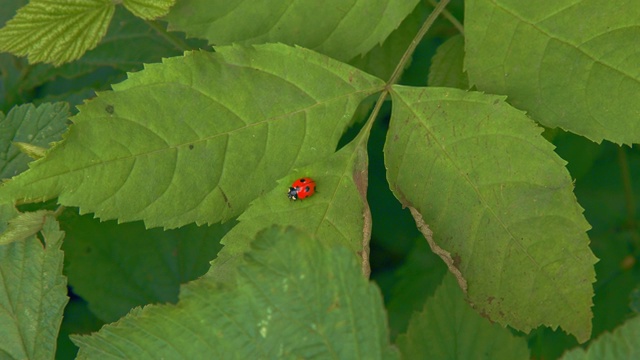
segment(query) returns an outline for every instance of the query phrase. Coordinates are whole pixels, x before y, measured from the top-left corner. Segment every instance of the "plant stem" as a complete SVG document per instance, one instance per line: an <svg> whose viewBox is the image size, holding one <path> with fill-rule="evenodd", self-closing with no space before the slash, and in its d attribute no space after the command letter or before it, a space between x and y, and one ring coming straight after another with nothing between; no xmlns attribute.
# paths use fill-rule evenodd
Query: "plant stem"
<svg viewBox="0 0 640 360"><path fill-rule="evenodd" d="M426 33L449 2L449 0L442 0L437 5L433 11L426 20L404 53L387 83L386 87L387 89L398 81L404 70L407 62L408 62L416 48Z"/></svg>
<svg viewBox="0 0 640 360"><path fill-rule="evenodd" d="M448 10L444 9L442 12L443 17L447 19L461 34L464 34L464 27ZM437 3L433 0L429 0L428 3L435 7L437 6Z"/></svg>

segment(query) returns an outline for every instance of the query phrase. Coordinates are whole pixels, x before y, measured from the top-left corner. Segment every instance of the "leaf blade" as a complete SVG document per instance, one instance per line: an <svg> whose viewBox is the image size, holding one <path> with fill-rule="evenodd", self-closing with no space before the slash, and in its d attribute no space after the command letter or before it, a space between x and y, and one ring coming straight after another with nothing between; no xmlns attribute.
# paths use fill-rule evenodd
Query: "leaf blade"
<svg viewBox="0 0 640 360"><path fill-rule="evenodd" d="M210 44L223 45L234 43L253 44L276 42L306 47L342 61L346 61L365 53L384 40L395 29L417 4L416 0L405 1L389 0L372 2L361 0L346 2L337 0L325 1L321 3L312 0L294 1L265 1L258 3L230 3L224 0L212 1L189 0L177 2L166 18L170 25L168 29L186 32L189 36L207 39ZM371 18L377 18L376 22L366 21ZM319 13L323 20L318 21Z"/></svg>
<svg viewBox="0 0 640 360"><path fill-rule="evenodd" d="M206 353L216 358L231 354L241 358L299 357L378 358L398 358L388 342L381 296L376 287L361 276L359 265L349 251L340 246L326 247L318 240L293 229L271 228L260 234L245 257L237 284L220 285L205 277L187 285L183 290L179 304L175 306L148 306L132 313L115 324L108 325L92 336L73 337L74 342L80 346L79 358L106 355L143 358L174 357L178 356L188 358ZM354 337L358 340L354 343L343 340ZM108 338L109 346L103 341Z"/></svg>
<svg viewBox="0 0 640 360"><path fill-rule="evenodd" d="M190 223L213 223L236 217L254 197L272 188L274 179L278 179L295 167L323 158L332 152L361 100L382 88L384 82L348 66L307 50L279 45L266 45L251 48L237 47L219 48L215 54L201 52L189 53L183 58L166 59L164 65L151 65L114 88L114 92L104 93L81 108L63 143L53 149L44 159L34 162L32 169L0 187L0 198L35 200L58 196L61 204L80 207L82 213L93 212L104 220L117 218L121 221L144 220L148 227L161 226L171 228Z"/></svg>
<svg viewBox="0 0 640 360"><path fill-rule="evenodd" d="M412 89L394 86L394 112L385 150L389 181L396 196L404 205L417 209L413 213L417 223L426 222L433 231L435 241L449 256L449 266L457 269L468 284L468 297L478 310L493 320L526 331L543 324L562 327L582 341L587 341L590 333L595 259L588 246L586 231L589 227L572 192L573 186L563 162L552 150L552 146L539 136L540 130L521 113L505 105L501 98L449 89Z"/></svg>
<svg viewBox="0 0 640 360"><path fill-rule="evenodd" d="M3 335L3 340L0 344L0 352L14 358L54 358L56 342L64 308L68 300L66 284L66 279L62 274L63 254L60 248L64 233L59 231L57 223L51 215L42 215L41 232L45 243L45 247L35 235L8 244L0 245L0 296L0 331ZM4 204L3 208L11 206Z"/></svg>
<svg viewBox="0 0 640 360"><path fill-rule="evenodd" d="M94 48L105 34L115 9L114 4L108 0L64 0L53 2L46 0L33 0L19 10L14 18L7 22L6 26L0 29L0 50L9 52L21 56L28 56L30 63L47 62L58 66L79 58L88 50Z"/></svg>
<svg viewBox="0 0 640 360"><path fill-rule="evenodd" d="M526 111L534 118L549 127L559 127L586 137L598 143L604 139L621 144L639 143L640 139L640 126L636 120L640 108L636 100L640 94L640 78L637 72L637 56L634 45L639 35L640 4L621 1L608 2L604 8L600 2L589 0L576 4L570 0L555 2L551 5L531 2L515 2L504 0L475 0L466 3L465 26L468 30L466 41L467 56L465 63L471 83L483 91L508 95L511 104ZM592 26L574 26L579 23Z"/></svg>

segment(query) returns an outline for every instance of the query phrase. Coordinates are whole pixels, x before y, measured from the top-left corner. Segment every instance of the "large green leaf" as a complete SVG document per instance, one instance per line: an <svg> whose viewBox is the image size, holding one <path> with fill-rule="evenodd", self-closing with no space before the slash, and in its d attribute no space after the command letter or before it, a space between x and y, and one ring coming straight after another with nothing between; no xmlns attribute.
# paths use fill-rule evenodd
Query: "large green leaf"
<svg viewBox="0 0 640 360"><path fill-rule="evenodd" d="M279 42L303 46L340 60L346 61L365 53L386 39L392 31L396 29L417 4L419 0L329 0L325 1L307 0L279 0L232 2L225 0L181 0L173 7L166 18L171 30L183 31L192 36L207 39L210 44L223 45L234 43L255 44L270 42Z"/></svg>
<svg viewBox="0 0 640 360"><path fill-rule="evenodd" d="M214 261L208 275L212 275L223 281L228 281L234 277L238 263L259 231L272 224L287 226L297 226L318 237L319 241L346 246L361 263L363 272L367 277L370 271L369 264L369 243L371 232L371 214L366 200L368 169L368 159L366 149L367 132L363 131L357 138L324 161L296 170L281 181L279 186L254 201L249 209L238 218L240 223L229 232L222 242L225 246ZM310 176L315 180L317 187L316 194L306 199L293 202L289 200L286 195L288 188L293 181L302 176Z"/></svg>
<svg viewBox="0 0 640 360"><path fill-rule="evenodd" d="M4 245L0 245L0 334L2 334L0 344L0 357L16 359L52 359L55 353L57 335L62 318L63 310L68 300L67 295L66 280L62 275L63 253L60 249L64 233L59 231L57 221L51 216L45 215L40 218L42 240L35 235ZM2 204L2 215L9 215L5 210L11 205Z"/></svg>
<svg viewBox="0 0 640 360"><path fill-rule="evenodd" d="M467 57L465 63L472 84L484 91L507 95L511 104L528 112L533 118L550 127L560 127L599 142L604 139L627 144L640 142L640 123L637 119L640 112L640 76L637 46L640 35L640 1L617 0L604 2L596 0L565 0L549 2L510 0L466 0L465 20Z"/></svg>
<svg viewBox="0 0 640 360"><path fill-rule="evenodd" d="M79 359L92 358L125 358L148 359L171 358L229 358L246 359L281 358L398 359L398 355L389 344L382 298L377 287L363 278L359 264L348 249L336 244L326 245L328 241L292 229L272 228L259 234L244 257L236 284L218 284L209 276L185 285L178 305L149 306L135 311L114 324L105 326L96 335L73 337L74 342L80 346Z"/></svg>
<svg viewBox="0 0 640 360"><path fill-rule="evenodd" d="M434 249L445 261L467 292L468 299L480 313L497 322L527 331L539 325L560 326L583 342L589 338L591 331L592 284L595 280L593 265L596 261L590 249L586 231L589 227L573 194L573 185L563 161L553 151L553 147L540 136L541 130L521 112L507 105L502 97L445 88L409 88L397 86L393 88L393 113L385 151L389 182L393 191L403 204L411 208L418 225L429 240L429 226L433 232Z"/></svg>
<svg viewBox="0 0 640 360"><path fill-rule="evenodd" d="M618 328L612 333L607 333L592 342L588 349L577 348L565 354L561 359L564 360L601 360L599 359L613 360L636 359L640 358L640 342L637 340L640 339L640 316L636 316Z"/></svg>
<svg viewBox="0 0 640 360"><path fill-rule="evenodd" d="M433 297L427 301L422 312L414 314L411 319L407 333L398 337L397 344L405 359L482 359L501 360L529 359L529 353L525 339L514 337L509 330L497 324L493 324L471 309L454 277L449 274L445 278Z"/></svg>
<svg viewBox="0 0 640 360"><path fill-rule="evenodd" d="M0 179L6 179L16 175L26 170L28 164L32 159L20 151L19 147L15 146L16 142L34 145L38 147L47 148L50 143L60 140L63 132L67 129L68 106L64 103L56 103L54 104L42 104L36 108L31 104L15 107L8 113L6 119L0 112Z"/></svg>
<svg viewBox="0 0 640 360"><path fill-rule="evenodd" d="M116 5L110 0L31 0L27 5L19 9L15 17L6 23L5 27L0 30L0 51L6 51L21 56L28 56L31 63L46 62L58 65L78 59L88 50L94 48L106 32Z"/></svg>
<svg viewBox="0 0 640 360"><path fill-rule="evenodd" d="M0 187L0 199L35 200L58 197L61 204L81 207L81 213L92 212L104 220L117 218L121 221L144 220L147 226L177 227L189 223L214 223L235 217L242 212L251 200L275 186L275 180L289 174L292 168L316 161L331 154L361 100L382 88L383 82L351 67L305 49L274 44L252 47L221 47L216 53L190 52L183 57L166 59L163 64L148 65L144 71L131 75L129 80L114 86L114 91L100 94L97 98L82 106L63 142L41 160L33 163L33 168Z"/></svg>
<svg viewBox="0 0 640 360"><path fill-rule="evenodd" d="M134 307L151 303L176 302L178 298L179 286L204 274L209 268L209 262L214 258L221 247L220 240L235 222L199 227L193 224L176 229L165 231L158 229L146 230L141 222L118 224L114 221L101 222L88 215L82 216L72 213L66 215L61 225L67 234L63 248L66 255L65 271L74 292L89 302L89 307L95 315L105 322L115 321L126 314Z"/></svg>

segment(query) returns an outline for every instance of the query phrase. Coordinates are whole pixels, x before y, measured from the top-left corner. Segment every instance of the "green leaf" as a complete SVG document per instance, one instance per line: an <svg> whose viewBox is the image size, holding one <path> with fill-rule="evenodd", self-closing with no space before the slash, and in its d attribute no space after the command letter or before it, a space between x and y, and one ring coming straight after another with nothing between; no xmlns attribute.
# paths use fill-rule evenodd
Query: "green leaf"
<svg viewBox="0 0 640 360"><path fill-rule="evenodd" d="M31 104L14 107L8 114L5 119L0 112L0 179L6 179L25 171L28 163L32 160L29 155L21 152L19 145L11 144L19 142L42 148L48 148L49 144L60 140L63 132L67 130L68 105L64 103L56 103L52 104L42 104L36 108Z"/></svg>
<svg viewBox="0 0 640 360"><path fill-rule="evenodd" d="M593 265L597 260L591 252L586 231L589 227L573 194L573 185L563 161L553 151L553 147L540 136L541 130L521 112L505 104L503 97L443 88L420 89L397 86L393 88L393 112L385 150L388 179L394 193L403 204L411 209L418 226L429 240L429 226L433 232L432 248L443 258L467 292L468 299L480 313L492 320L527 332L541 324L555 327L559 325L583 343L589 338L591 329L592 284L595 280Z"/></svg>
<svg viewBox="0 0 640 360"><path fill-rule="evenodd" d="M357 138L324 161L295 171L280 181L278 187L254 201L249 208L237 219L241 222L229 232L222 242L225 246L214 261L208 275L217 276L220 281L230 281L235 275L237 267L242 255L247 251L256 234L269 225L295 226L303 229L329 245L337 244L348 247L361 264L363 273L368 276L370 272L369 263L369 242L371 234L371 215L366 201L368 161L366 149L367 133L363 131ZM288 188L297 178L311 176L315 181L317 186L315 195L309 198L292 202L286 196Z"/></svg>
<svg viewBox="0 0 640 360"><path fill-rule="evenodd" d="M38 210L40 211L22 213L18 214L14 217L8 220L8 226L0 235L0 245L4 245L18 241L22 241L29 237L33 236L41 230L48 216L53 214L53 212L46 210Z"/></svg>
<svg viewBox="0 0 640 360"><path fill-rule="evenodd" d="M464 52L464 37L461 35L457 35L450 38L438 48L436 54L433 58L429 73L429 78L428 82L429 86L440 87L450 87L462 89L469 89L469 84L468 77L463 68Z"/></svg>
<svg viewBox="0 0 640 360"><path fill-rule="evenodd" d="M204 274L209 268L209 263L216 255L221 246L219 241L235 223L231 221L223 225L199 227L192 224L178 229L163 231L159 229L146 230L141 222L118 224L114 221L101 222L88 215L66 214L62 226L67 234L64 246L66 257L65 271L74 292L89 302L89 307L95 315L105 322L115 321L126 314L134 307L151 303L176 302L178 298L179 286Z"/></svg>
<svg viewBox="0 0 640 360"><path fill-rule="evenodd" d="M492 324L470 308L464 299L464 295L452 275L447 275L433 297L427 301L422 312L414 314L411 319L407 333L399 336L396 343L405 359L492 359L499 360L530 359L526 341L522 338L516 338L506 329L497 324Z"/></svg>
<svg viewBox="0 0 640 360"><path fill-rule="evenodd" d="M149 306L135 311L114 324L105 326L95 335L73 337L73 341L80 346L79 359L92 358L201 358L204 353L209 358L237 358L241 359L286 358L398 359L397 354L389 344L382 299L378 289L362 276L360 266L349 250L335 244L326 246L327 241L292 229L271 228L260 233L245 256L236 284L217 284L209 276L190 283L183 288L178 305Z"/></svg>
<svg viewBox="0 0 640 360"><path fill-rule="evenodd" d="M406 332L410 319L414 312L419 311L424 307L425 300L435 292L437 287L440 285L447 269L439 257L432 252L424 238L421 237L416 239L416 244L403 265L396 272L394 285L386 302L386 308L389 315L389 321L392 339L400 333Z"/></svg>
<svg viewBox="0 0 640 360"><path fill-rule="evenodd" d="M7 51L19 56L28 56L30 63L44 62L51 63L57 66L80 58L88 50L94 48L105 34L114 12L115 6L111 0L58 0L54 2L47 0L31 0L29 4L19 9L15 17L7 23L5 27L0 30L0 51Z"/></svg>
<svg viewBox="0 0 640 360"><path fill-rule="evenodd" d="M26 359L52 359L55 353L56 340L62 318L63 310L68 300L67 295L66 280L62 275L63 253L60 249L64 233L58 230L57 221L51 216L45 216L45 220L42 224L41 231L43 242L34 235L22 241L17 241L10 244L0 245L0 333L2 337L0 344L0 352L3 358ZM4 209L11 205L1 205Z"/></svg>
<svg viewBox="0 0 640 360"><path fill-rule="evenodd" d="M165 15L169 12L170 7L175 4L175 0L123 0L123 5L136 16L142 18L146 20L152 20Z"/></svg>
<svg viewBox="0 0 640 360"><path fill-rule="evenodd" d="M528 112L531 117L550 127L560 127L600 143L604 138L616 143L627 144L640 142L640 124L637 120L640 109L640 75L638 71L637 40L640 36L640 2L621 0L603 2L596 0L581 1L577 7L574 0L565 0L550 2L491 0L466 1L465 22L466 46L467 55L465 64L471 81L479 90L507 95L511 104Z"/></svg>
<svg viewBox="0 0 640 360"><path fill-rule="evenodd" d="M561 360L602 359L612 360L635 359L640 358L640 345L638 341L640 338L640 317L637 316L632 319L628 320L625 324L616 329L613 333L607 333L592 342L588 349L576 348L564 355Z"/></svg>
<svg viewBox="0 0 640 360"><path fill-rule="evenodd" d="M57 67L47 64L38 64L31 67L25 78L21 78L20 84L20 90L25 92L37 86L39 92L49 93L44 98L64 95L68 92L78 93L83 95L77 105L82 104L85 99L94 97L95 93L87 94L81 93L87 89L104 91L112 89L110 84L121 82L126 78L125 72L135 72L143 69L143 63L150 63L161 62L162 58L182 55L187 48L200 48L206 46L206 42L201 40L193 40L185 41L183 34L172 34L171 38L162 34L165 30L160 23L148 22L136 17L122 6L118 6L105 36L95 48L87 52L79 59L70 63ZM60 94L60 87L65 91Z"/></svg>
<svg viewBox="0 0 640 360"><path fill-rule="evenodd" d="M234 43L255 44L278 42L303 46L342 61L347 61L365 53L384 41L390 34L416 6L419 0L386 0L373 2L365 0L329 0L320 2L313 0L287 1L276 0L238 3L221 0L182 0L175 5L165 19L169 22L169 30L185 31L190 36L207 39L210 44L225 45Z"/></svg>
<svg viewBox="0 0 640 360"><path fill-rule="evenodd" d="M118 218L121 222L143 219L148 227L162 226L170 228L190 223L215 223L235 217L256 197L274 187L276 180L290 173L291 169L322 159L332 153L361 100L382 88L383 82L351 67L305 49L274 44L254 47L220 47L216 53L194 52L178 58L166 59L163 64L149 65L144 71L130 75L130 79L114 86L115 91L100 94L97 98L82 106L63 142L42 159L33 163L31 169L0 188L0 199L35 200L58 197L61 204L80 207L82 213L93 212L104 220Z"/></svg>

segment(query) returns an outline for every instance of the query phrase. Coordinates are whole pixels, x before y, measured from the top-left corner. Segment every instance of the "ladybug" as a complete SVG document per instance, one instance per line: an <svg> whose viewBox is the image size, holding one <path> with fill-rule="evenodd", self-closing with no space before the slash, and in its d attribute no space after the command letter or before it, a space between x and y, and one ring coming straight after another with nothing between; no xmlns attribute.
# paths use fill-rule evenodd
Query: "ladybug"
<svg viewBox="0 0 640 360"><path fill-rule="evenodd" d="M315 193L316 185L314 180L308 177L304 177L297 180L292 184L287 193L289 199L294 200L307 198Z"/></svg>

